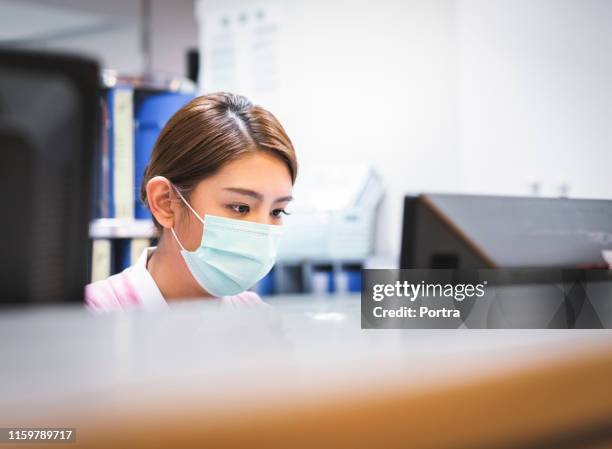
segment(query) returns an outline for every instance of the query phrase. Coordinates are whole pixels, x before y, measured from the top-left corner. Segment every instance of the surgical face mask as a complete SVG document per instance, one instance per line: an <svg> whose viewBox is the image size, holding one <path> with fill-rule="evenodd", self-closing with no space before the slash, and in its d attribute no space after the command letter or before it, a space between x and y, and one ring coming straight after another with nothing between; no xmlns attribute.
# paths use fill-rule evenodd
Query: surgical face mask
<svg viewBox="0 0 612 449"><path fill-rule="evenodd" d="M179 240L174 229L170 229L181 249L181 253L192 275L203 289L216 296L226 296L233 295L243 292L254 285L270 271L275 262L279 239L281 235L281 226L264 224L210 215L206 214L202 219L179 192L176 190L182 200L196 217L203 223L204 227L200 246L194 251L189 251L185 249Z"/></svg>

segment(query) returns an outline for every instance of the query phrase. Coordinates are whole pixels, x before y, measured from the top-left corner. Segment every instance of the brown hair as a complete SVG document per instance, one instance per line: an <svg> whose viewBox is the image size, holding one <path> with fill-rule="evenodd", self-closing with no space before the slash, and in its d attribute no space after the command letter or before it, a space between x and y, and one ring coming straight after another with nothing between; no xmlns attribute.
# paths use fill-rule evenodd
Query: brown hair
<svg viewBox="0 0 612 449"><path fill-rule="evenodd" d="M170 180L187 199L194 188L201 180L214 174L226 163L254 151L266 151L285 162L294 183L297 175L297 159L292 143L282 126L273 114L259 106L253 104L243 96L222 92L197 97L182 108L169 120L159 135L144 173L141 189L141 200L149 208L146 190L147 182L155 176L163 176ZM161 226L153 216L157 229L161 232Z"/></svg>

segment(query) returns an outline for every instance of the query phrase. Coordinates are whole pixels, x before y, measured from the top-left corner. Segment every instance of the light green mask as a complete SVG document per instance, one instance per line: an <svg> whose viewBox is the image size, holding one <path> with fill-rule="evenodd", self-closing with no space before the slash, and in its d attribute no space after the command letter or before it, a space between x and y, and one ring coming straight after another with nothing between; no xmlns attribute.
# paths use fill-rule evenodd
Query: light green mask
<svg viewBox="0 0 612 449"><path fill-rule="evenodd" d="M195 251L185 250L172 227L171 231L181 248L181 253L191 273L200 286L208 292L216 296L225 296L236 295L252 287L268 273L274 265L277 253L278 243L281 235L282 227L277 225L271 225L210 215L206 214L202 219L177 190L182 200L203 224L203 233L200 245Z"/></svg>

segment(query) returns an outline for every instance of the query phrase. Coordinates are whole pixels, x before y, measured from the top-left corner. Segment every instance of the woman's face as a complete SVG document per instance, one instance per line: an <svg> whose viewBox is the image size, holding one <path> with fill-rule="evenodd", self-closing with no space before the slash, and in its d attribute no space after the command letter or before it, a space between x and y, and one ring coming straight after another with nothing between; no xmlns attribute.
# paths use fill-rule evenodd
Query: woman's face
<svg viewBox="0 0 612 449"><path fill-rule="evenodd" d="M285 163L273 155L261 151L248 154L223 166L216 174L201 181L191 193L189 203L202 219L206 215L212 215L267 224L282 225L285 210L292 198L292 179ZM185 248L191 251L199 246L202 236L202 224L183 203L183 211L176 216L175 228Z"/></svg>

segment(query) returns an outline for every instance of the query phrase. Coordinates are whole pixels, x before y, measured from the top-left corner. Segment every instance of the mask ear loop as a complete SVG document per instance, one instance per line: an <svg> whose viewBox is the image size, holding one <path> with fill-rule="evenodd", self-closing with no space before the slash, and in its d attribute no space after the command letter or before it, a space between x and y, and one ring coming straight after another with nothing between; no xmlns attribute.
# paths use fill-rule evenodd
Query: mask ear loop
<svg viewBox="0 0 612 449"><path fill-rule="evenodd" d="M173 227L172 226L171 231L176 241L181 248L182 251L186 251L186 250L181 243L177 236L175 231Z"/></svg>
<svg viewBox="0 0 612 449"><path fill-rule="evenodd" d="M185 199L176 186L175 186L171 183L172 188L173 186L175 190L178 195L185 204L198 219L204 226L204 221L198 214ZM183 246L178 238L176 233L173 226L172 226L171 231L176 241L183 251L187 251L186 250Z"/></svg>
<svg viewBox="0 0 612 449"><path fill-rule="evenodd" d="M199 220L203 225L204 223L204 219L201 218L198 214L192 207L185 199L178 189L172 183L172 185L177 193L181 199L187 206L191 211Z"/></svg>

